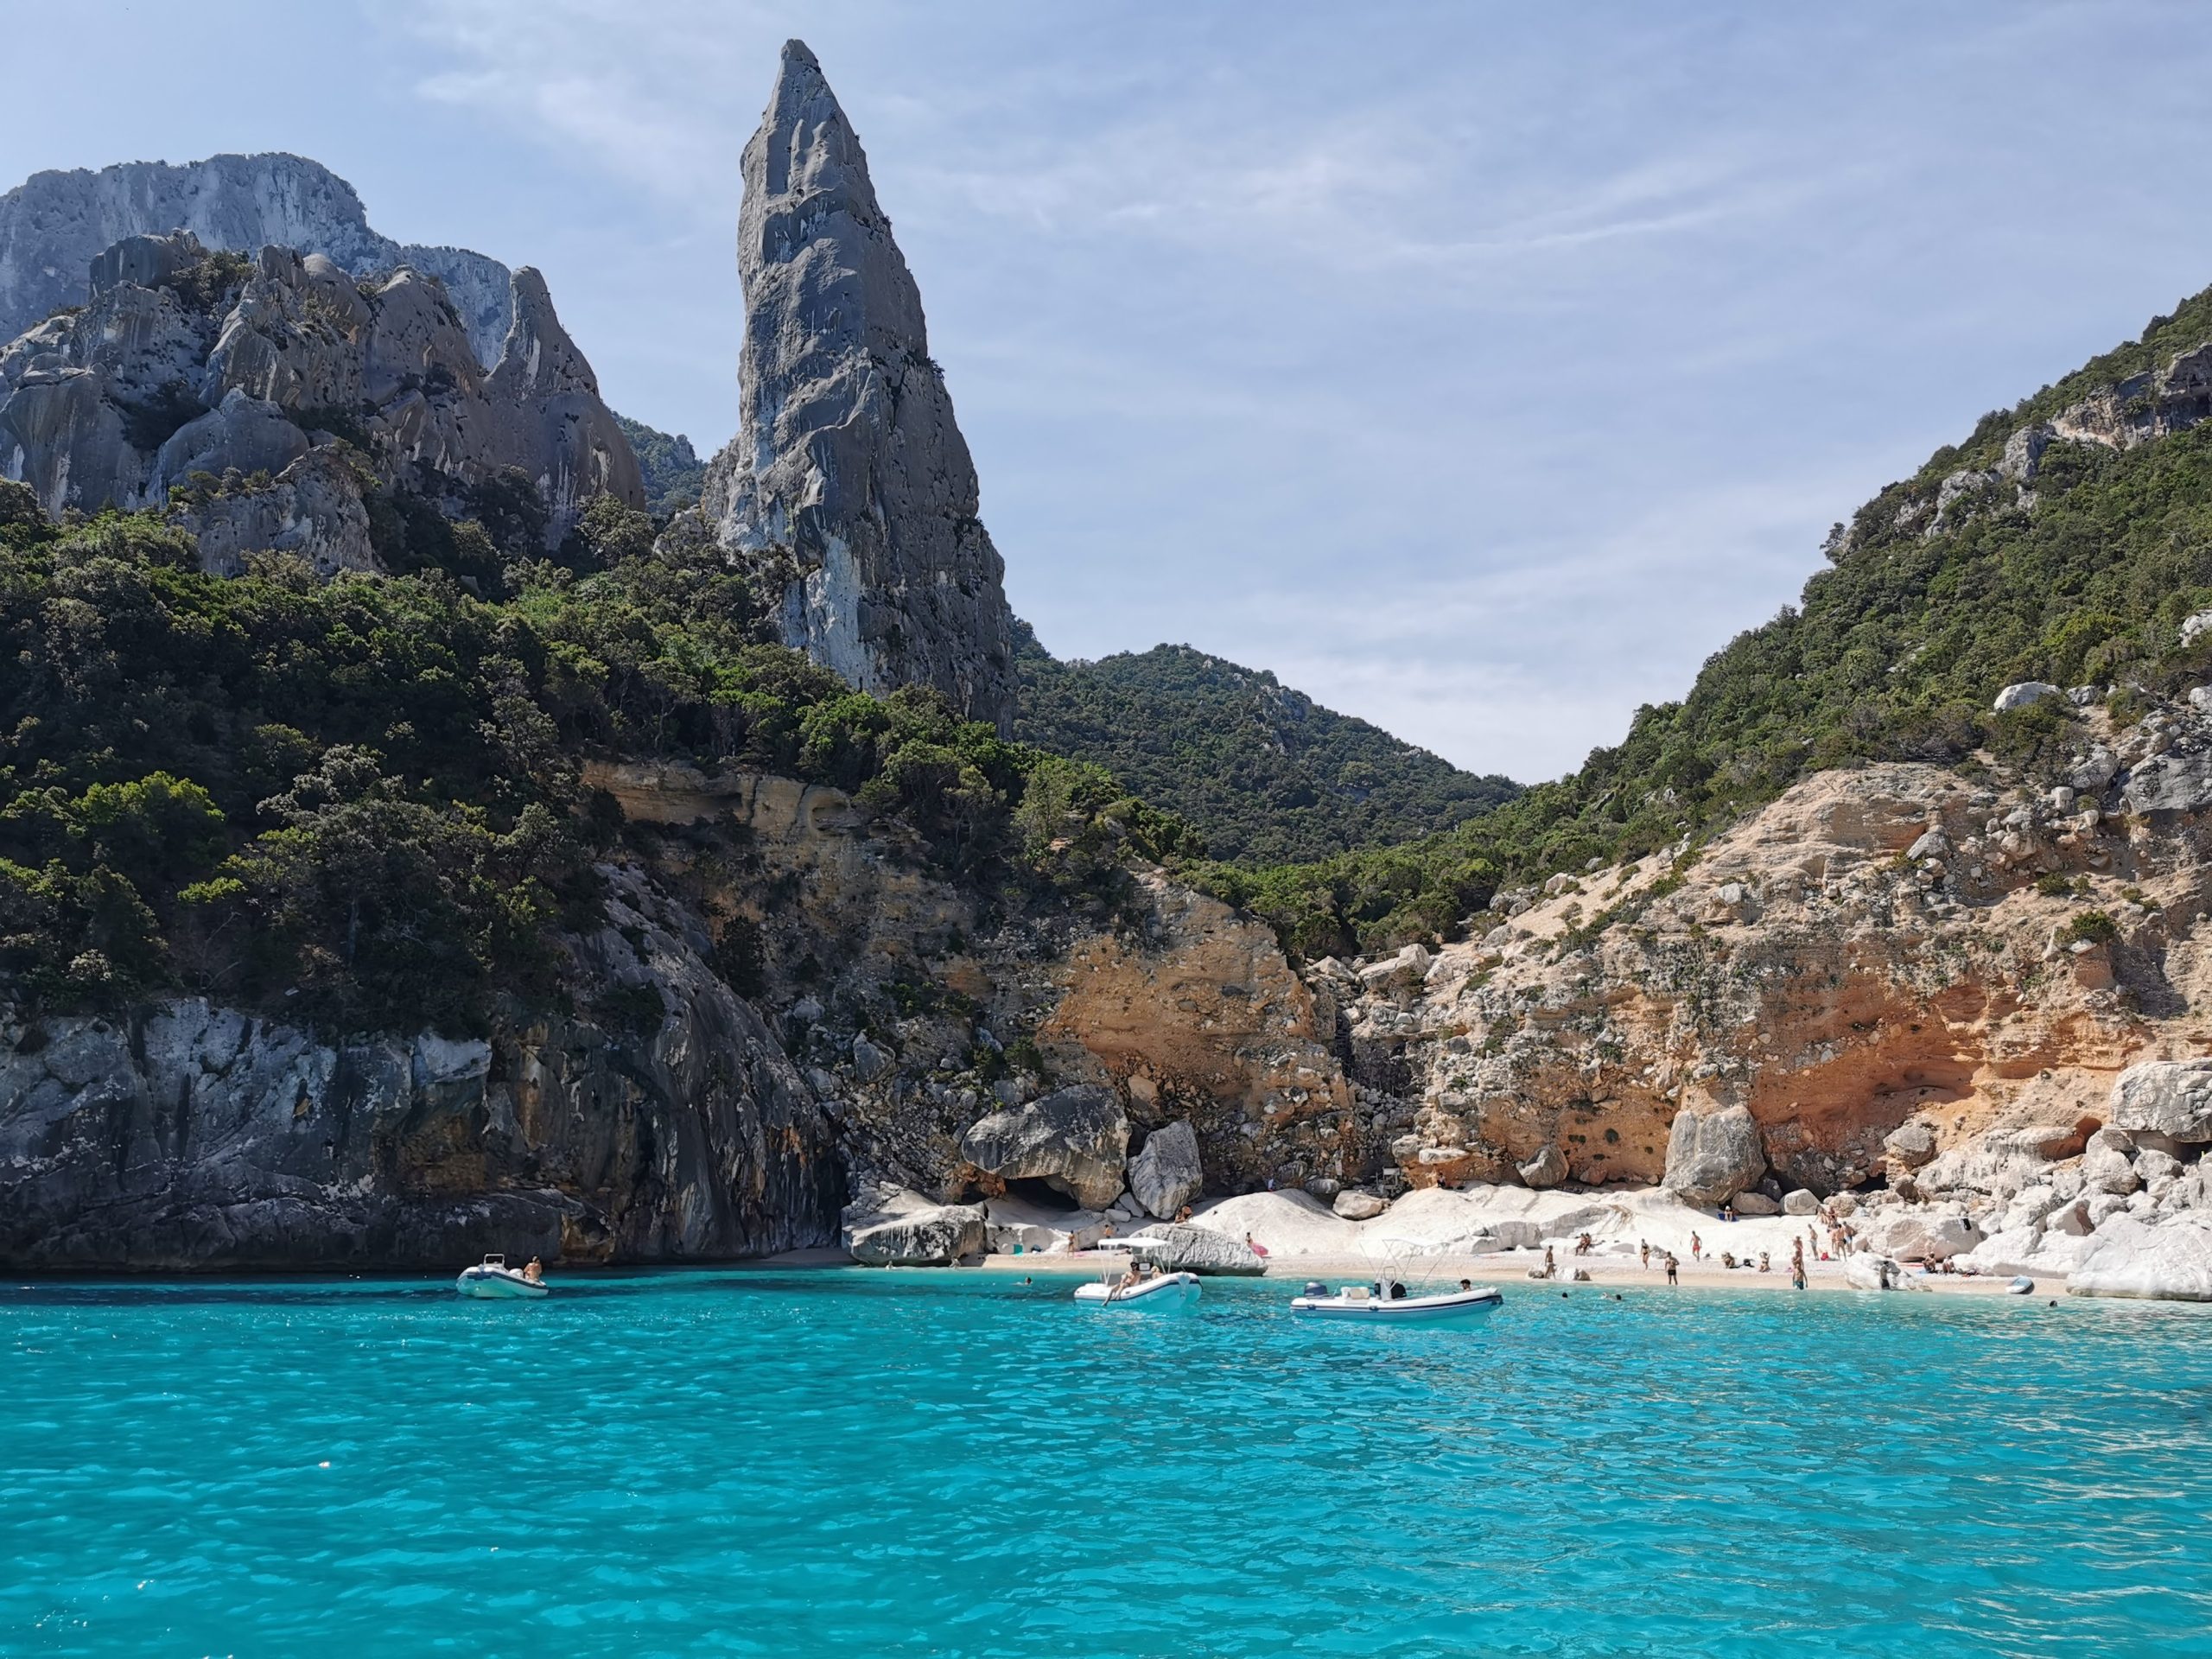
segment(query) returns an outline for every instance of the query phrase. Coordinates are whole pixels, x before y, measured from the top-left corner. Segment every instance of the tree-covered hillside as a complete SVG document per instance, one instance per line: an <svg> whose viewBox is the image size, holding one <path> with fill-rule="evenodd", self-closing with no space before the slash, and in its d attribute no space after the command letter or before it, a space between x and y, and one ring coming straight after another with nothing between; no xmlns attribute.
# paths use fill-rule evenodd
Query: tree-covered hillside
<svg viewBox="0 0 2212 1659"><path fill-rule="evenodd" d="M618 414L616 421L636 455L643 474L649 512L658 518L698 502L703 485L705 466L685 435L666 434Z"/></svg>
<svg viewBox="0 0 2212 1659"><path fill-rule="evenodd" d="M558 1005L565 995L560 936L601 926L599 864L621 843L620 810L582 781L588 757L649 756L767 771L835 785L906 827L918 854L990 893L1009 882L1112 899L1122 847L1157 860L1196 849L1195 836L1120 793L1106 774L1004 741L989 726L959 721L931 691L871 697L766 638L760 605L710 543L655 536L650 518L601 497L553 561L538 556L543 512L448 522L422 499L378 498L379 552L391 575L318 579L297 557L254 554L242 577L202 575L192 538L149 512L50 525L27 486L0 480L0 998L23 1013L118 1006L175 988L346 1028L480 1030L498 997ZM537 505L526 482L486 499ZM746 963L721 964L741 985Z"/></svg>
<svg viewBox="0 0 2212 1659"><path fill-rule="evenodd" d="M1883 758L1969 764L1978 748L2031 763L2064 748L2072 716L2063 702L1999 716L1990 712L1995 692L2018 680L2109 687L2122 704L2212 672L2212 632L2183 645L2180 621L2212 603L2212 425L2185 372L2165 389L2135 378L2212 339L2212 289L2128 342L2009 410L1986 415L1963 444L1939 450L1913 477L1886 487L1830 537L1827 567L1808 580L1800 601L1710 658L1683 701L1639 709L1620 746L1594 751L1580 771L1420 845L1259 871L1216 867L1200 879L1269 917L1287 941L1310 955L1379 947L1416 937L1453 937L1498 889L1597 859L1641 855L1715 830L1813 771ZM2091 399L2144 440L2125 448L2044 434L2039 424ZM2047 444L2026 484L1999 469L2009 438L2026 427Z"/></svg>
<svg viewBox="0 0 2212 1659"><path fill-rule="evenodd" d="M1501 776L1473 776L1360 720L1335 714L1278 683L1275 677L1179 645L1068 664L1050 658L1026 626L1018 626L1017 659L1021 687L1017 735L1028 744L1104 767L1140 796L1197 827L1217 859L1249 863L1315 859L1352 849L1404 842L1450 827L1512 798L1518 786Z"/></svg>

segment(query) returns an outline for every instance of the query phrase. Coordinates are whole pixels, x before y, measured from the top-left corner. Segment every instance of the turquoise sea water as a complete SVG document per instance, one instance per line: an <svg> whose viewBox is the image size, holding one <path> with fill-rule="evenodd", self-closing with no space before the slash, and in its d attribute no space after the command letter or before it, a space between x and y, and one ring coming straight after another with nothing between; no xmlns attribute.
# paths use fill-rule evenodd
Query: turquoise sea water
<svg viewBox="0 0 2212 1659"><path fill-rule="evenodd" d="M22 1653L1182 1655L2212 1653L2212 1316L2173 1306L1932 1298L1520 1291L1471 1332L1312 1329L1285 1313L1291 1285L1211 1282L1190 1317L1099 1313L1068 1301L1070 1284L932 1274L749 1270L575 1279L543 1304L463 1303L442 1281L33 1285L0 1294L0 1652Z"/></svg>

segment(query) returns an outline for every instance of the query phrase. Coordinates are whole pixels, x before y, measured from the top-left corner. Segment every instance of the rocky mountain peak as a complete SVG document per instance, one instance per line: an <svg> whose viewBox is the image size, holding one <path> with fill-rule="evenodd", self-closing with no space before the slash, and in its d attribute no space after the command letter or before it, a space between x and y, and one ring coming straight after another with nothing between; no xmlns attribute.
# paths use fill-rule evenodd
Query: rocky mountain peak
<svg viewBox="0 0 2212 1659"><path fill-rule="evenodd" d="M701 509L720 541L781 596L783 638L864 690L883 693L909 684L933 685L965 715L1007 727L1014 702L1011 634L1000 557L980 519L977 478L940 371L930 356L919 293L877 200L861 143L806 46L788 42L763 123L746 148L737 258L747 316L740 365L741 429L709 467Z"/></svg>
<svg viewBox="0 0 2212 1659"><path fill-rule="evenodd" d="M600 392L594 371L558 321L543 277L535 268L525 266L515 270L512 283L512 319L493 380L515 397L580 394L596 398Z"/></svg>
<svg viewBox="0 0 2212 1659"><path fill-rule="evenodd" d="M502 263L467 249L400 244L371 228L360 198L347 181L311 159L282 152L219 155L181 164L131 162L100 168L41 171L0 196L0 340L13 339L60 308L86 302L85 273L96 257L131 239L188 230L207 248L250 254L271 245L321 254L357 276L408 265L442 283L481 365L496 363L512 319L509 271Z"/></svg>

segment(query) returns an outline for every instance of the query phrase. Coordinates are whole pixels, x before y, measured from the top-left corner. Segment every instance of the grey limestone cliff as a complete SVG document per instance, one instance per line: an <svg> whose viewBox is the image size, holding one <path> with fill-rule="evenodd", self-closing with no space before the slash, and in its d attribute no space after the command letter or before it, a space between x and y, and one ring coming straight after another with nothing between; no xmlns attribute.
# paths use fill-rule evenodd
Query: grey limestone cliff
<svg viewBox="0 0 2212 1659"><path fill-rule="evenodd" d="M559 324L539 274L525 266L510 277L509 325L494 368L481 370L446 288L409 266L364 283L324 255L268 245L251 262L213 258L190 232L126 238L91 261L86 306L46 320L0 350L0 473L32 485L45 512L170 506L200 536L203 565L232 575L245 551L296 551L321 570L374 568L363 487L382 485L439 496L518 471L537 485L557 539L591 496L606 493L638 507L645 499L638 464L584 358ZM336 437L349 442L346 456L330 452Z"/></svg>
<svg viewBox="0 0 2212 1659"><path fill-rule="evenodd" d="M745 149L738 257L747 317L740 366L741 429L709 467L701 509L720 540L781 595L783 637L863 690L884 693L911 683L934 686L969 716L1008 726L1014 701L1010 619L1002 588L1003 564L979 518L977 479L938 365L930 358L919 295L874 191L861 146L810 50L790 41L762 124Z"/></svg>
<svg viewBox="0 0 2212 1659"><path fill-rule="evenodd" d="M184 164L137 162L92 169L41 171L0 197L0 339L12 339L62 307L85 302L86 269L97 255L125 238L189 230L205 246L251 254L270 244L322 256L357 276L406 265L443 283L482 367L497 363L512 319L508 268L468 249L399 244L370 228L363 204L351 185L315 161L283 153L219 155Z"/></svg>
<svg viewBox="0 0 2212 1659"><path fill-rule="evenodd" d="M845 1188L827 1116L761 1017L715 976L685 935L690 925L636 878L613 872L605 929L574 942L577 967L591 984L622 987L660 1012L644 1032L612 1029L580 1019L509 1017L486 1040L418 1033L335 1037L189 997L112 1014L0 1023L0 1261L20 1268L219 1269L247 1268L450 1267L492 1249L573 1262L728 1258L823 1244L833 1239Z"/></svg>

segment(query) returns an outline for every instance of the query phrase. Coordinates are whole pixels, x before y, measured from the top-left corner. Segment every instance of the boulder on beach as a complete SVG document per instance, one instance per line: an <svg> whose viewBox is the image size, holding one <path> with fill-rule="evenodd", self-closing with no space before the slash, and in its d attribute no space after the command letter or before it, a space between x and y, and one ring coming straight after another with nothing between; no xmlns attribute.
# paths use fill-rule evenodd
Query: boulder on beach
<svg viewBox="0 0 2212 1659"><path fill-rule="evenodd" d="M2108 1117L2111 1126L2125 1131L2150 1131L2183 1144L2212 1141L2212 1058L2190 1060L2149 1062L2131 1066L2121 1072L2113 1086Z"/></svg>
<svg viewBox="0 0 2212 1659"><path fill-rule="evenodd" d="M1818 1196L1808 1189L1799 1188L1785 1192L1782 1205L1783 1213L1797 1217L1810 1217L1819 1212L1820 1205Z"/></svg>
<svg viewBox="0 0 2212 1659"><path fill-rule="evenodd" d="M1567 1159L1555 1144L1548 1142L1534 1157L1516 1166L1516 1172L1524 1184L1533 1189L1544 1189L1557 1186L1567 1178L1569 1167Z"/></svg>
<svg viewBox="0 0 2212 1659"><path fill-rule="evenodd" d="M1160 1218L1172 1218L1182 1206L1201 1196L1203 1176L1196 1135L1189 1121L1179 1119L1152 1133L1128 1166L1128 1192L1147 1212Z"/></svg>
<svg viewBox="0 0 2212 1659"><path fill-rule="evenodd" d="M987 1214L984 1205L931 1205L890 1215L849 1230L846 1245L856 1260L874 1266L946 1266L983 1249L986 1241Z"/></svg>
<svg viewBox="0 0 2212 1659"><path fill-rule="evenodd" d="M1376 1193L1363 1189L1347 1188L1336 1194L1332 1208L1337 1216L1353 1222L1368 1220L1382 1215L1389 1207L1387 1202Z"/></svg>
<svg viewBox="0 0 2212 1659"><path fill-rule="evenodd" d="M1908 1282L1910 1276L1901 1263L1887 1256L1861 1252L1846 1258L1844 1276L1847 1283L1853 1288L1875 1291L1904 1289L1916 1287Z"/></svg>
<svg viewBox="0 0 2212 1659"><path fill-rule="evenodd" d="M1241 1239L1195 1225L1163 1223L1142 1228L1132 1237L1164 1241L1164 1247L1145 1250L1146 1259L1166 1271L1187 1271L1201 1274L1255 1275L1265 1273L1265 1262Z"/></svg>
<svg viewBox="0 0 2212 1659"><path fill-rule="evenodd" d="M2149 1225L2127 1216L2113 1216L2100 1227L2078 1265L2069 1277L2067 1287L2071 1294L2212 1302L2212 1216L2195 1211Z"/></svg>
<svg viewBox="0 0 2212 1659"><path fill-rule="evenodd" d="M1248 1233L1276 1256L1359 1255L1361 1227L1332 1212L1331 1208L1302 1190L1248 1192L1198 1207L1193 1223L1240 1242Z"/></svg>
<svg viewBox="0 0 2212 1659"><path fill-rule="evenodd" d="M1729 1201L1740 1215L1758 1217L1773 1216L1782 1212L1783 1205L1779 1201L1753 1189L1745 1189Z"/></svg>
<svg viewBox="0 0 2212 1659"><path fill-rule="evenodd" d="M1112 1090L1098 1085L1077 1085L1053 1091L1025 1106L994 1112L971 1126L961 1138L961 1155L979 1169L1004 1179L1039 1179L1090 1209L1105 1209L1121 1195L1128 1127L1120 1098Z"/></svg>
<svg viewBox="0 0 2212 1659"><path fill-rule="evenodd" d="M1861 1235L1866 1248L1876 1255L1891 1256L1904 1262L1942 1262L1969 1252L1984 1241L1985 1235L1980 1227L1962 1212L1933 1212L1916 1209L1886 1211L1866 1228Z"/></svg>
<svg viewBox="0 0 2212 1659"><path fill-rule="evenodd" d="M2063 1276L2070 1273L2094 1245L2092 1239L2032 1224L1993 1233L1970 1251L1953 1259L1955 1267L1987 1276L2045 1275Z"/></svg>
<svg viewBox="0 0 2212 1659"><path fill-rule="evenodd" d="M1703 1116L1685 1109L1675 1116L1670 1133L1662 1185L1691 1203L1721 1205L1757 1183L1767 1170L1758 1128L1747 1108L1736 1106Z"/></svg>

